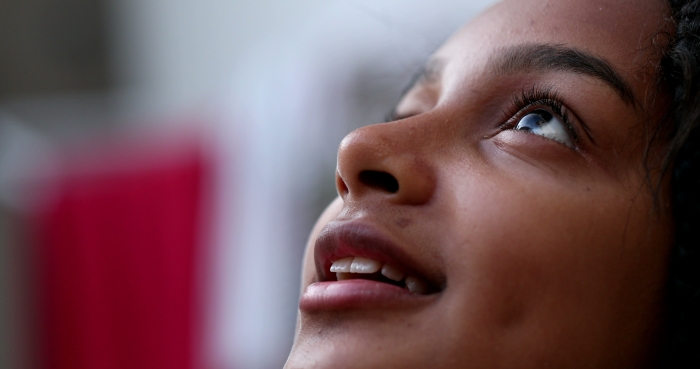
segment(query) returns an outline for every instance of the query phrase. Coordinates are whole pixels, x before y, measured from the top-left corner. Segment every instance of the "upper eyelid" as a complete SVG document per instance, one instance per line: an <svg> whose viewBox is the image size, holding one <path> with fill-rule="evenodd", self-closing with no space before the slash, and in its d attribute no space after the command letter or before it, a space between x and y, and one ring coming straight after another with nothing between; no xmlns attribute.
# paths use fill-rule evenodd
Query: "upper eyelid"
<svg viewBox="0 0 700 369"><path fill-rule="evenodd" d="M544 101L540 101L531 103L514 113L505 114L509 117L507 120L502 126L505 127L517 124L518 120L531 113L538 110L546 110L550 111L553 115L559 117L563 120L568 121L566 123L571 120L568 111L561 111L559 108L551 106L551 105Z"/></svg>

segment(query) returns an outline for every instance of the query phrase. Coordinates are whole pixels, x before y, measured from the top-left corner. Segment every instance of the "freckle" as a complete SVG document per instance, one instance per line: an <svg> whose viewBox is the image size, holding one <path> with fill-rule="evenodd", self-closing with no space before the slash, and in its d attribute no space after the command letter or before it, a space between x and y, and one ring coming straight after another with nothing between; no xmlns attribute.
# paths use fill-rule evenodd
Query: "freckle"
<svg viewBox="0 0 700 369"><path fill-rule="evenodd" d="M588 188L587 186L586 191L591 191L589 187Z"/></svg>
<svg viewBox="0 0 700 369"><path fill-rule="evenodd" d="M408 226L411 222L411 220L406 218L401 218L396 221L397 226L401 227L399 228L404 228Z"/></svg>

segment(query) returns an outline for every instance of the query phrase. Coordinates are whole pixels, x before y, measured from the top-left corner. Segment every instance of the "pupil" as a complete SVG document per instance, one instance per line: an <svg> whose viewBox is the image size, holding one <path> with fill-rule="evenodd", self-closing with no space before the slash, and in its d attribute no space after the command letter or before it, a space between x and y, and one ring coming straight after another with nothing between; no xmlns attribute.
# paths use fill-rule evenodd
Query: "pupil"
<svg viewBox="0 0 700 369"><path fill-rule="evenodd" d="M538 110L522 118L518 124L515 128L517 130L528 131L532 131L540 127L544 124L551 120L552 116L551 114L542 110Z"/></svg>

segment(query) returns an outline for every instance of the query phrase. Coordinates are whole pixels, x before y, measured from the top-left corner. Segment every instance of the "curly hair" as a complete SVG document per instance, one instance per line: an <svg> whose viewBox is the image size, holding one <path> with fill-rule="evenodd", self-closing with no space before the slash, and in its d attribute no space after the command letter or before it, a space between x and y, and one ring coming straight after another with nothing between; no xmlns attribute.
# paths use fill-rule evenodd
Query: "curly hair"
<svg viewBox="0 0 700 369"><path fill-rule="evenodd" d="M675 226L675 242L669 267L668 298L668 325L664 361L667 368L700 368L700 92L700 0L670 0L672 14L676 29L661 64L661 78L671 89L672 106L671 110L672 126L668 155L671 173L671 201Z"/></svg>

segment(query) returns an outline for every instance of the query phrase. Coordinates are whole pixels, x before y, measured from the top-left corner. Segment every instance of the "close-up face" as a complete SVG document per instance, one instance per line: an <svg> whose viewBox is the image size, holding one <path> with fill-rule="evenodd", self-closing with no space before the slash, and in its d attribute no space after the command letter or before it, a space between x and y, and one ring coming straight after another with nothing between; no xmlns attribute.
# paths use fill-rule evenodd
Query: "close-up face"
<svg viewBox="0 0 700 369"><path fill-rule="evenodd" d="M460 30L432 56L420 78L395 107L395 121L363 127L349 134L340 144L336 180L340 197L324 213L311 235L303 269L298 332L286 368L636 368L653 366L664 322L663 299L674 229L667 208L669 190L650 159L662 155L663 142L649 146L650 135L668 108L667 98L656 74L665 38L671 30L666 2L659 0L514 0L501 2Z"/></svg>

